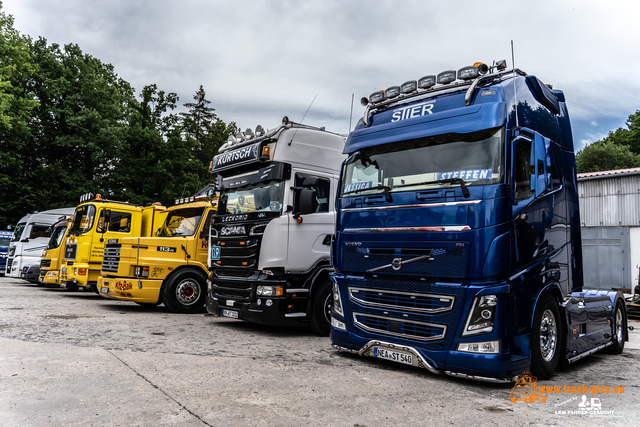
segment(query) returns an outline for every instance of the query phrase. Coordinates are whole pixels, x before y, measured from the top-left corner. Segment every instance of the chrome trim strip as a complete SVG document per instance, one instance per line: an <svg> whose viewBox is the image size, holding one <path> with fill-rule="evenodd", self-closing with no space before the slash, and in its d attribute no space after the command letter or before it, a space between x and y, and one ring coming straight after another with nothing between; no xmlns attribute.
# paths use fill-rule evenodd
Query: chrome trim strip
<svg viewBox="0 0 640 427"><path fill-rule="evenodd" d="M452 310L455 301L455 297L442 295L425 294L406 292L399 292L383 291L375 289L371 289L355 287L349 287L348 290L350 299L356 302L366 306L381 308L397 309L414 312L434 314ZM449 307L444 307L436 309L424 309L401 306L396 306L387 304L373 303L365 301L356 297L353 291L367 291L381 294L414 296L438 299L447 299L450 303Z"/></svg>
<svg viewBox="0 0 640 427"><path fill-rule="evenodd" d="M455 372L449 371L445 371L444 374L454 377L461 377L467 379L480 381L494 383L511 383L516 381L519 376L515 376L511 378L495 378L485 377Z"/></svg>
<svg viewBox="0 0 640 427"><path fill-rule="evenodd" d="M289 293L308 293L309 291L309 289L301 288L292 288L290 289L286 289L286 292Z"/></svg>
<svg viewBox="0 0 640 427"><path fill-rule="evenodd" d="M399 232L452 232L467 231L472 229L467 225L463 226L448 226L426 227L386 227L364 228L349 228L344 230L345 233L369 233L392 232L398 233Z"/></svg>
<svg viewBox="0 0 640 427"><path fill-rule="evenodd" d="M414 321L406 319L382 316L373 315L362 313L353 312L353 323L365 331L376 333L394 336L396 337L413 339L421 341L433 341L443 339L446 334L447 326L445 325ZM442 331L441 335L436 335L429 337L423 337L407 334L393 332L369 327L361 323L357 320L357 316L360 316L400 322L426 326L441 329Z"/></svg>
<svg viewBox="0 0 640 427"><path fill-rule="evenodd" d="M358 352L360 356L368 356L373 357L373 351L374 347L382 347L387 348L393 351L402 351L411 353L414 357L415 362L412 365L420 368L424 368L435 374L441 374L442 372L430 363L415 349L411 347L381 341L373 340L363 346ZM342 348L338 349L342 351Z"/></svg>
<svg viewBox="0 0 640 427"><path fill-rule="evenodd" d="M400 258L393 259L398 261L400 266L412 262L417 261L428 258L429 262L435 260L429 255L424 255L426 256L422 256L407 260L403 260ZM387 268L391 267L395 270L399 270L400 268L401 267L395 268L393 264L393 263L385 265L382 266L367 270L367 272L372 272L381 270Z"/></svg>
<svg viewBox="0 0 640 427"><path fill-rule="evenodd" d="M404 205L382 206L367 207L355 208L345 208L340 211L346 212L350 211L373 210L399 209L410 208L436 207L449 206L469 205L474 204L478 204L483 200L474 200L472 201L444 202L439 203L417 204Z"/></svg>
<svg viewBox="0 0 640 427"><path fill-rule="evenodd" d="M285 313L285 315L283 315L287 318L297 318L306 317L307 315L307 314L303 312L300 312L296 313Z"/></svg>
<svg viewBox="0 0 640 427"><path fill-rule="evenodd" d="M567 362L570 364L576 361L595 353L613 344L613 341L609 341L609 342L577 355L573 357L567 359Z"/></svg>

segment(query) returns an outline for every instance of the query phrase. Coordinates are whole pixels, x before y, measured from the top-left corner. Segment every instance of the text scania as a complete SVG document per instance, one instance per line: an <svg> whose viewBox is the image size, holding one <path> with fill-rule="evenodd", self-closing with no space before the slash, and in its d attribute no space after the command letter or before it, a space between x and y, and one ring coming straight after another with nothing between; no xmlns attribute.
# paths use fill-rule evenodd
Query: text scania
<svg viewBox="0 0 640 427"><path fill-rule="evenodd" d="M436 101L429 101L431 102L415 105L411 107L406 107L398 110L393 113L391 122L394 122L423 116L427 114L433 114L432 110Z"/></svg>
<svg viewBox="0 0 640 427"><path fill-rule="evenodd" d="M234 227L225 227L221 229L220 233L222 236L233 235L242 235L246 233L245 227L243 226L238 226Z"/></svg>

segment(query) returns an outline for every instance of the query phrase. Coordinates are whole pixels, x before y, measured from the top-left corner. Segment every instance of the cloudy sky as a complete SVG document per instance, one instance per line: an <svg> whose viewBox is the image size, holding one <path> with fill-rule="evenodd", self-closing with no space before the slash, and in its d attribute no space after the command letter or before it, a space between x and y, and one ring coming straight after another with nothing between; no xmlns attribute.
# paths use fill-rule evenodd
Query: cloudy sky
<svg viewBox="0 0 640 427"><path fill-rule="evenodd" d="M261 124L271 129L280 123L282 115L299 122L313 101L304 123L342 133L348 133L352 94L354 94L353 126L363 112L358 99L378 90L449 69L458 69L474 62L507 59L511 68L511 39L515 44L515 66L565 91L577 147L604 137L611 130L624 126L628 116L640 108L640 0L435 1L431 0L123 0L2 0L4 13L13 15L16 29L33 38L41 36L55 44L77 43L84 52L114 66L117 73L138 91L152 82L164 91L178 93L181 104L189 102L201 84L219 117L226 122L234 121L243 129Z"/></svg>

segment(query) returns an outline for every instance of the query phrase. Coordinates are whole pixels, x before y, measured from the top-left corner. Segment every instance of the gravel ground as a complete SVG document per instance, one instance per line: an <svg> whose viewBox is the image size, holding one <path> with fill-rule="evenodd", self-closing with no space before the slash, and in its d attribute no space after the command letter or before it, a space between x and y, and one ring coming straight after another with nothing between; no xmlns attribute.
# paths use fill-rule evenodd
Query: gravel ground
<svg viewBox="0 0 640 427"><path fill-rule="evenodd" d="M556 373L550 380L538 382L542 386L624 386L624 393L599 393L587 396L600 398L601 412L576 413L583 394L548 394L546 403L512 403L507 400L512 386L487 384L434 375L423 370L333 351L328 338L318 337L304 329L266 327L204 314L184 315L170 313L162 306L151 309L134 304L105 299L95 294L43 288L16 279L0 278L0 426L50 425L71 426L98 425L191 425L198 426L275 425L384 426L407 425L628 425L637 423L639 414L640 330L630 332L630 341L622 355L594 354Z"/></svg>

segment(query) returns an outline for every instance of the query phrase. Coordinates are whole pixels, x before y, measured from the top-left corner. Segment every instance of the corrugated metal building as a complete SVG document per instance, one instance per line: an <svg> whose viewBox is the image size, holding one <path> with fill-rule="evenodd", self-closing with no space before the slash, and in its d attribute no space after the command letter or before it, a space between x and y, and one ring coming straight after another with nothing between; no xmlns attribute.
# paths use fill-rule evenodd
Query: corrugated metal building
<svg viewBox="0 0 640 427"><path fill-rule="evenodd" d="M581 221L584 264L585 287L607 289L616 288L633 289L638 283L638 265L640 265L640 168L578 174L578 185Z"/></svg>

